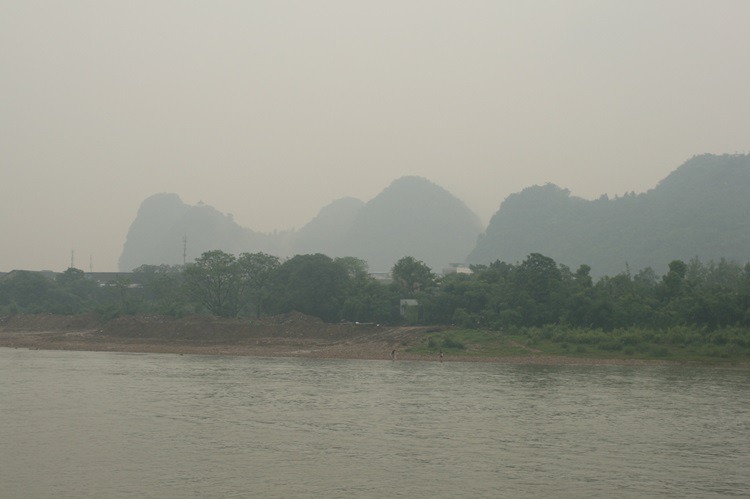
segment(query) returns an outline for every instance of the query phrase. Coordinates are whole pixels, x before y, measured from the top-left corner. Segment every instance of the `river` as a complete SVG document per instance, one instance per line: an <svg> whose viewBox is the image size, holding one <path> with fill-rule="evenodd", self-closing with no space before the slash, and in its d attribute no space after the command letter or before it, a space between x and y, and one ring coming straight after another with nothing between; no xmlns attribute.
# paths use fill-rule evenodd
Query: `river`
<svg viewBox="0 0 750 499"><path fill-rule="evenodd" d="M660 366L548 366L447 362L363 361L44 351L0 348L0 497L662 497L750 496L750 373L746 370Z"/></svg>

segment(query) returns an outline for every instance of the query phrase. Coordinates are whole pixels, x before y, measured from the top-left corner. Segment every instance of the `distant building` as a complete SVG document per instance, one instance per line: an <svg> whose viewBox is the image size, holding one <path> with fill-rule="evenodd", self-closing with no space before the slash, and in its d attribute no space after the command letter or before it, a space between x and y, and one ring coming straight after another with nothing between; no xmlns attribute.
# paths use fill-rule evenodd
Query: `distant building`
<svg viewBox="0 0 750 499"><path fill-rule="evenodd" d="M461 274L473 274L473 272L467 264L461 263L450 263L448 267L443 269L443 275L456 274L456 273Z"/></svg>
<svg viewBox="0 0 750 499"><path fill-rule="evenodd" d="M390 272L374 272L369 274L371 278L383 284L389 284L393 281L392 276Z"/></svg>
<svg viewBox="0 0 750 499"><path fill-rule="evenodd" d="M138 273L130 272L85 272L85 278L96 281L99 285L101 287L124 283L129 287L139 287L141 284Z"/></svg>

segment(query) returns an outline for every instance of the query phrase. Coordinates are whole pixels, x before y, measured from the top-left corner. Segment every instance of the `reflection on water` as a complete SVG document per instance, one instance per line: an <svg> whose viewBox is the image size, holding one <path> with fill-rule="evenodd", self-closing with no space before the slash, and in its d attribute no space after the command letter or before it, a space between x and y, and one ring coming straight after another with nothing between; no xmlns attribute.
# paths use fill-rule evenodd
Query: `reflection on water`
<svg viewBox="0 0 750 499"><path fill-rule="evenodd" d="M494 364L246 358L35 351L0 349L0 497L246 496L407 497L494 496L518 497L647 496L697 497L750 494L750 372L681 367L527 366Z"/></svg>

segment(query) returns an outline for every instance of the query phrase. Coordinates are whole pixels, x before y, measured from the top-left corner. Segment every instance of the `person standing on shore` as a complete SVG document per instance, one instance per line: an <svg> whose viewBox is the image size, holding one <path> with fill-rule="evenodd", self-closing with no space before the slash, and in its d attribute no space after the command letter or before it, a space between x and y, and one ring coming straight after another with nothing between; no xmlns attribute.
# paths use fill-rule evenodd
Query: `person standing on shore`
<svg viewBox="0 0 750 499"><path fill-rule="evenodd" d="M441 351L440 349L439 355L439 359L442 364L444 357L444 355L442 349Z"/></svg>
<svg viewBox="0 0 750 499"><path fill-rule="evenodd" d="M394 348L391 353L391 360L395 360L396 355L396 351Z"/></svg>

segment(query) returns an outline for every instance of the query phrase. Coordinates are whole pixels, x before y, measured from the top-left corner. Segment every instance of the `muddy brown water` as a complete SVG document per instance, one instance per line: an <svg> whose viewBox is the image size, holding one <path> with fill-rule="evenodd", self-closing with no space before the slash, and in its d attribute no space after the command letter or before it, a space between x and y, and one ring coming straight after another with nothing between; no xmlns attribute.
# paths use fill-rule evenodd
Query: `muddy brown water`
<svg viewBox="0 0 750 499"><path fill-rule="evenodd" d="M676 366L555 366L480 363L294 359L0 349L0 497L606 497L687 497L748 496L750 487L750 371Z"/></svg>

